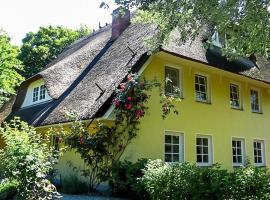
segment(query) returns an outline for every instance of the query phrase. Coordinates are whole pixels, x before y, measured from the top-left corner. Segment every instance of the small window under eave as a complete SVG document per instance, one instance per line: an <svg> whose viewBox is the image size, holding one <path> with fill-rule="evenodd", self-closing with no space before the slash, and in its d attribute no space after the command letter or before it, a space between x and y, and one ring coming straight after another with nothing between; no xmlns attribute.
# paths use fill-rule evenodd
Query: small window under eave
<svg viewBox="0 0 270 200"><path fill-rule="evenodd" d="M21 108L23 108L46 102L52 99L49 95L43 79L39 79L31 83L28 87L27 92L26 94L22 105Z"/></svg>

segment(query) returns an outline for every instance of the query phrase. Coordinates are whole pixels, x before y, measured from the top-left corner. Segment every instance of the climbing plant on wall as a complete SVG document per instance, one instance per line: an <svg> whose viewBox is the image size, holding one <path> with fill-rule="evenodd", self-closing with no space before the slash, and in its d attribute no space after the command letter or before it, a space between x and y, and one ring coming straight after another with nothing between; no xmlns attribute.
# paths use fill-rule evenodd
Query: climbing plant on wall
<svg viewBox="0 0 270 200"><path fill-rule="evenodd" d="M111 124L99 122L94 128L89 128L90 124L85 123L81 121L74 114L70 114L74 121L69 131L62 131L60 137L63 137L65 143L69 148L74 150L80 154L86 165L83 169L79 167L71 165L75 171L79 172L83 176L87 178L89 185L89 191L95 191L101 182L107 180L110 175L112 166L115 161L118 161L129 143L137 136L139 129L140 119L145 116L146 111L148 110L147 103L150 97L149 92L154 88L158 88L160 92L161 100L162 118L165 119L168 114L172 111L176 114L179 114L174 104L175 100L179 99L172 96L168 97L164 95L163 85L157 81L149 81L142 79L136 74L129 74L125 82L120 84L119 88L116 91L114 98L112 102L115 108L115 119Z"/></svg>

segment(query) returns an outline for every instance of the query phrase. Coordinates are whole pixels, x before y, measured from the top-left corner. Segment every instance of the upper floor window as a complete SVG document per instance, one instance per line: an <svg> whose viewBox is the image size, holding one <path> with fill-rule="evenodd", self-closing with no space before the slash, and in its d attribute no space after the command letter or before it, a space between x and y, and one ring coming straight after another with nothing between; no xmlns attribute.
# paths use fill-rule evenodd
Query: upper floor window
<svg viewBox="0 0 270 200"><path fill-rule="evenodd" d="M212 146L211 137L209 136L203 136L199 135L201 136L197 136L196 141L196 148L197 164L200 166L208 166L212 164Z"/></svg>
<svg viewBox="0 0 270 200"><path fill-rule="evenodd" d="M260 140L254 140L253 142L254 158L254 164L257 166L264 166L265 164L265 155L264 150L265 152L264 147L265 149L264 145L264 141Z"/></svg>
<svg viewBox="0 0 270 200"><path fill-rule="evenodd" d="M177 133L165 131L165 162L183 162L184 158L184 147L183 136L181 133Z"/></svg>
<svg viewBox="0 0 270 200"><path fill-rule="evenodd" d="M165 70L165 94L168 96L172 95L175 96L180 96L180 73L179 69L168 67L166 65Z"/></svg>
<svg viewBox="0 0 270 200"><path fill-rule="evenodd" d="M260 112L260 105L259 92L256 90L252 89L250 92L251 102L251 111L254 112Z"/></svg>
<svg viewBox="0 0 270 200"><path fill-rule="evenodd" d="M239 86L235 84L230 84L230 104L232 108L235 108L240 109L241 107L240 102L241 104L240 99L240 95Z"/></svg>
<svg viewBox="0 0 270 200"><path fill-rule="evenodd" d="M35 87L33 90L33 102L35 102L39 100L39 87Z"/></svg>
<svg viewBox="0 0 270 200"><path fill-rule="evenodd" d="M36 80L32 82L28 85L27 91L22 104L21 107L22 108L34 105L39 103L46 102L52 99L49 95L46 87L45 84L44 80L42 78L37 80Z"/></svg>
<svg viewBox="0 0 270 200"><path fill-rule="evenodd" d="M33 89L33 102L35 102L39 101L44 100L46 96L45 97L46 93L46 89L45 85L40 85L42 86L36 87Z"/></svg>
<svg viewBox="0 0 270 200"><path fill-rule="evenodd" d="M233 139L232 140L232 152L233 162L233 166L240 166L244 165L244 140L242 139L235 138Z"/></svg>
<svg viewBox="0 0 270 200"><path fill-rule="evenodd" d="M46 88L45 85L41 85L40 87L40 91L39 100L41 100L45 99L46 92Z"/></svg>
<svg viewBox="0 0 270 200"><path fill-rule="evenodd" d="M207 102L209 102L208 87L208 81L206 76L202 76L202 75L195 74L195 95L196 101Z"/></svg>

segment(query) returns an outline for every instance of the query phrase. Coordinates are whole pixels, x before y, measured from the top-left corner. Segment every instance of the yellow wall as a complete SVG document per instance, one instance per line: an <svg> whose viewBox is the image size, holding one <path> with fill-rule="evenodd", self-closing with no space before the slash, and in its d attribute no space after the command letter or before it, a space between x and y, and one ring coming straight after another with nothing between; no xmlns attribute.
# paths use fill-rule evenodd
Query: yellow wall
<svg viewBox="0 0 270 200"><path fill-rule="evenodd" d="M163 53L157 53L141 75L150 81L155 78L161 81L164 81L164 65L181 69L183 81L183 97L182 101L177 103L177 107L179 111L179 115L171 114L165 121L161 117L161 106L158 88L152 91L149 103L149 111L141 121L139 134L128 147L121 158L136 161L140 158L164 159L164 131L169 130L179 132L184 134L184 155L185 161L196 162L196 134L212 135L213 151L213 163L221 163L224 168L232 169L232 152L231 143L232 137L244 138L245 142L246 154L253 163L253 139L261 139L265 140L266 158L266 163L269 168L269 156L270 126L269 122L270 116L270 85L249 78L234 74L191 61L176 57ZM196 102L194 92L194 73L201 73L209 76L210 84L211 104ZM63 177L71 175L72 171L66 163L71 160L76 165L84 166L82 161L76 153L72 152L67 152L61 159L57 167ZM242 97L243 109L239 110L231 109L229 101L229 85L231 82L240 84L240 92ZM261 91L262 114L252 113L250 107L250 88L256 87Z"/></svg>
<svg viewBox="0 0 270 200"><path fill-rule="evenodd" d="M265 140L266 157L266 162L269 167L269 154L270 126L269 122L270 116L270 95L268 91L270 86L261 82L257 81L201 64L179 58L163 53L159 53L151 62L142 75L149 80L156 78L162 82L164 79L164 66L169 66L181 69L183 74L183 100L177 103L177 107L180 112L179 115L170 115L166 120L162 120L161 115L161 106L159 102L160 99L157 90L152 92L151 98L149 102L149 114L144 117L141 122L139 135L128 147L123 157L125 159L135 161L139 158L155 158L163 159L164 155L164 130L170 130L180 132L184 134L184 153L185 161L196 162L196 150L195 143L196 134L204 134L212 136L213 148L213 163L219 162L226 168L232 168L232 152L231 143L232 137L245 138L246 154L253 163L253 139L261 139ZM194 73L202 73L209 76L210 84L211 104L195 102ZM240 92L242 96L243 110L239 110L231 109L230 104L229 85L232 81L240 84ZM263 114L252 113L250 106L250 88L257 87L261 93L262 110Z"/></svg>

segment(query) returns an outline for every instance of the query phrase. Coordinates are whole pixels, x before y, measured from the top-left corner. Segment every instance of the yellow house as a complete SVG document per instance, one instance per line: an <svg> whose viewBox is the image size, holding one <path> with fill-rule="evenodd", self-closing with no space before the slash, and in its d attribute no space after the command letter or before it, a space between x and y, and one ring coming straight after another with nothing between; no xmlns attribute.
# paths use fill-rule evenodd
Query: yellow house
<svg viewBox="0 0 270 200"><path fill-rule="evenodd" d="M177 34L172 34L170 43L160 48L158 52L150 56L144 40L155 35L155 29L148 25L130 23L130 15L128 11L124 17L114 17L112 24L107 26L76 42L69 47L55 60L50 63L43 71L23 82L19 89L12 111L7 120L15 116L19 116L30 124L37 127L39 131L44 131L51 127L61 125L66 126L70 123L64 114L68 112L76 112L83 121L98 120L111 121L113 117L113 110L112 99L114 91L125 78L130 70L149 80L156 79L163 82L167 76L172 80L172 85L180 88L182 101L176 104L180 115L170 115L165 121L161 117L159 90L151 90L151 97L148 103L149 113L141 119L140 130L138 135L126 149L121 159L133 161L142 158L162 159L168 162L182 162L186 161L195 163L199 166L210 166L215 163L220 163L224 167L229 169L239 166L244 165L247 158L256 166L270 166L270 156L270 67L268 62L261 58L250 60L246 58L230 61L222 56L218 47L214 46L208 49L204 48L205 39L204 34L199 35L194 42L180 45L176 42ZM59 165L60 171L63 175L70 173L66 161L71 160L75 163L82 163L78 155L71 152L65 154Z"/></svg>

